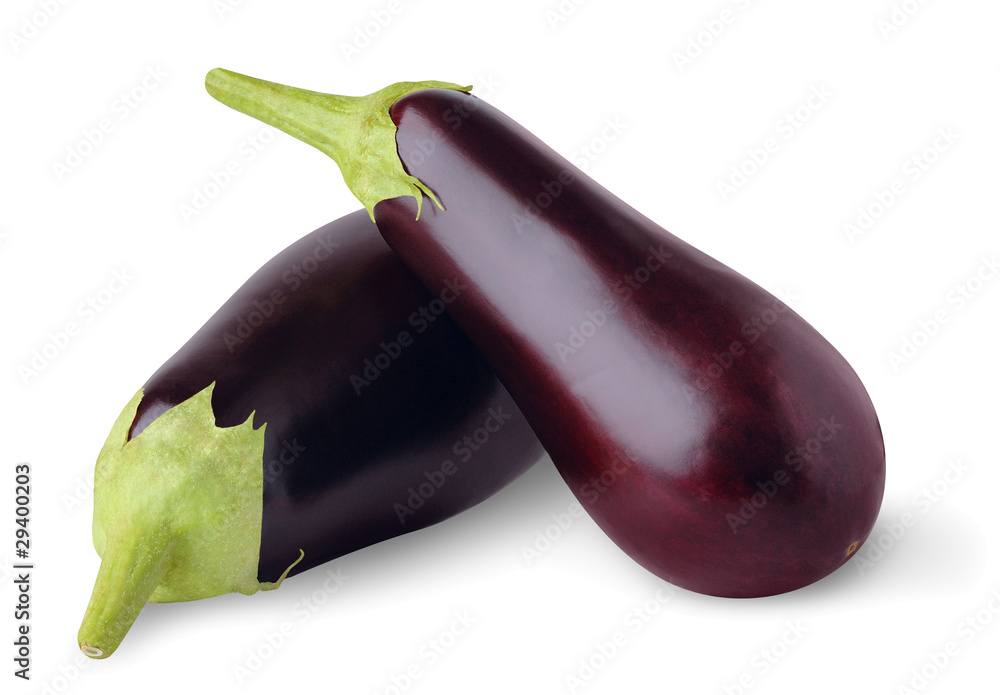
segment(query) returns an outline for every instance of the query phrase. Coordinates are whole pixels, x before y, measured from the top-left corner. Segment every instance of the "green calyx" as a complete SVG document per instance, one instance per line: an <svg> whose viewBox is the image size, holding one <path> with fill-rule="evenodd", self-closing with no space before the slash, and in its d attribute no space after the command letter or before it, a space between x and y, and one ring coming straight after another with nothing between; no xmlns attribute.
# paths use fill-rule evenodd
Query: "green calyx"
<svg viewBox="0 0 1000 695"><path fill-rule="evenodd" d="M98 457L95 473L93 540L102 564L77 638L82 651L92 658L105 658L114 652L146 603L195 600L232 592L251 594L259 590L276 588L280 583L257 582L262 512L264 426L253 429L253 413L241 426L217 428L211 402L214 382L196 395L166 411L130 442L126 439L144 393L140 390L122 411Z"/></svg>
<svg viewBox="0 0 1000 695"><path fill-rule="evenodd" d="M419 217L423 193L441 207L433 192L418 179L406 173L398 155L395 139L396 128L389 114L390 107L402 97L421 90L438 88L468 92L472 87L434 81L396 83L367 96L351 97L326 94L290 87L217 68L206 75L206 89L214 98L235 109L273 126L315 147L336 161L349 188L374 218L373 208L378 201L401 196L413 196L417 199Z"/></svg>

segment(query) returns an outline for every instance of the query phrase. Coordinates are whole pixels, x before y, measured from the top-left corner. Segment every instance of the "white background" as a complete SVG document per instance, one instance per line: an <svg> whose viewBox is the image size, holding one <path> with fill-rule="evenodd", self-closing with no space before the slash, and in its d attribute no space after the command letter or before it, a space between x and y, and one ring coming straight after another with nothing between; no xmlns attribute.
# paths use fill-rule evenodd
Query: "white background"
<svg viewBox="0 0 1000 695"><path fill-rule="evenodd" d="M0 552L8 572L14 555L13 465L23 460L33 467L32 682L13 677L14 593L6 576L0 594L1 691L72 693L280 692L393 693L824 693L983 692L996 687L995 655L1000 644L1000 536L995 518L999 282L985 264L998 249L1000 6L987 0L809 3L784 0L647 3L630 0L465 2L458 0L334 3L276 0L162 2L5 0L0 15L0 140L0 273L3 303ZM547 459L492 500L439 526L366 549L289 580L279 591L147 607L115 656L99 663L80 658L74 639L99 563L90 541L92 466L110 425L133 393L255 269L290 242L357 207L328 158L213 101L203 89L204 73L217 66L320 91L363 95L394 81L434 79L466 83L660 224L781 296L842 350L860 374L880 413L888 455L888 483L879 524L858 558L819 583L785 596L738 602L669 589L622 554L586 517L556 526L574 500ZM71 320L82 328L36 376L20 370ZM859 235L844 230L896 180L897 195ZM208 186L213 174L235 159L241 170L221 191ZM719 189L741 163L750 176L726 196ZM199 191L216 194L195 217L181 215ZM108 300L89 321L77 307L97 295ZM777 145L761 165L750 158L770 137ZM907 339L918 345L902 365L891 361ZM118 293L105 292L117 271L131 279ZM349 578L331 595L326 568ZM292 633L275 649L268 643L284 622ZM604 658L600 649L620 631L621 646ZM90 148L86 137L106 119L106 133ZM455 637L455 613L475 621ZM545 550L529 564L524 548ZM431 663L434 641L448 647Z"/></svg>

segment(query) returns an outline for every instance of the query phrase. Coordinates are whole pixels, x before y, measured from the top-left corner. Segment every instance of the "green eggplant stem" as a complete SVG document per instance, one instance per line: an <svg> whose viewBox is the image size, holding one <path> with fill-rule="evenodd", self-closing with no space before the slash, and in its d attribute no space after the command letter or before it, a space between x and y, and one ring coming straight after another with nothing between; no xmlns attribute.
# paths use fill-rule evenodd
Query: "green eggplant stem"
<svg viewBox="0 0 1000 695"><path fill-rule="evenodd" d="M93 541L101 561L92 595L78 634L81 651L94 658L105 658L114 652L147 602L189 601L234 592L248 594L276 588L282 582L262 583L257 579L262 515L263 458L265 423L254 429L252 412L241 425L219 428L211 405L214 383L163 413L130 441L127 436L143 394L141 389L123 409L99 455L95 472Z"/></svg>
<svg viewBox="0 0 1000 695"><path fill-rule="evenodd" d="M208 93L224 104L277 128L315 147L336 161L348 186L374 219L373 207L381 200L402 196L416 197L419 217L423 193L441 207L431 190L418 179L406 173L398 155L395 139L396 129L388 110L399 99L409 94L426 89L447 89L468 92L472 87L436 81L396 83L367 96L355 97L333 95L286 86L215 67L208 73L205 82Z"/></svg>
<svg viewBox="0 0 1000 695"><path fill-rule="evenodd" d="M136 541L108 539L92 595L78 634L78 643L83 653L92 658L107 658L115 651L168 569L173 541L161 534Z"/></svg>
<svg viewBox="0 0 1000 695"><path fill-rule="evenodd" d="M304 549L299 549L300 554L298 558L288 566L275 582L261 582L259 586L260 590L273 590L279 588L288 575L291 570L304 559Z"/></svg>

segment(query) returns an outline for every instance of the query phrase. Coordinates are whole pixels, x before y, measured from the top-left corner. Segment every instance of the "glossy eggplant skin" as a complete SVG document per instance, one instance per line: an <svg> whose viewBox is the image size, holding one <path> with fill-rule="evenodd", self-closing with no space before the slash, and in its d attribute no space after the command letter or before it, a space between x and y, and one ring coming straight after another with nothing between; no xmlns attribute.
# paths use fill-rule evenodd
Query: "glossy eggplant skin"
<svg viewBox="0 0 1000 695"><path fill-rule="evenodd" d="M292 575L355 550L439 522L486 499L525 472L544 452L515 404L482 357L443 310L441 298L433 298L387 247L364 209L322 227L288 247L257 271L148 382L129 435L135 437L162 413L216 381L212 401L218 427L242 424L252 414L255 429L266 422L263 467L263 508L258 580L275 582L304 549L304 559L290 571Z"/></svg>
<svg viewBox="0 0 1000 695"><path fill-rule="evenodd" d="M455 278L470 288L448 310L506 385L569 486L592 517L623 551L661 578L696 592L725 597L758 597L791 591L816 581L843 564L865 540L876 521L884 490L885 450L874 406L856 373L836 349L796 313L754 283L667 232L591 180L515 122L475 97L450 90L423 90L397 100L390 109L403 168L433 190L444 209L425 202L418 220L413 198L390 198L375 205L375 219L384 238L433 294Z"/></svg>

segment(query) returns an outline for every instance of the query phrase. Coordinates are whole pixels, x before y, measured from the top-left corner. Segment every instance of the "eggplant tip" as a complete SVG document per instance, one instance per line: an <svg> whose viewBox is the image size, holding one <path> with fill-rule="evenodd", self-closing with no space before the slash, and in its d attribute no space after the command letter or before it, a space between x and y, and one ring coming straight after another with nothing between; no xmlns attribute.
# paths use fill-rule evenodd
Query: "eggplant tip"
<svg viewBox="0 0 1000 695"><path fill-rule="evenodd" d="M104 657L104 651L100 648L85 644L80 646L81 650L87 657L98 659Z"/></svg>

